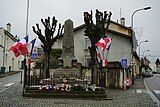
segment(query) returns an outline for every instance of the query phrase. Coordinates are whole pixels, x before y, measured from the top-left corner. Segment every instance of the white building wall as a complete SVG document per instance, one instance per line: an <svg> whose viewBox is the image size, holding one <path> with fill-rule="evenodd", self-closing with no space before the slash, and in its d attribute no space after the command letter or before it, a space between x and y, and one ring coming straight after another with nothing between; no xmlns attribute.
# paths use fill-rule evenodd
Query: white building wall
<svg viewBox="0 0 160 107"><path fill-rule="evenodd" d="M3 28L0 28L0 60L1 58L0 63L0 68L3 64L3 60L2 62L3 54L3 42L4 30Z"/></svg>
<svg viewBox="0 0 160 107"><path fill-rule="evenodd" d="M74 45L75 58L76 58L78 62L82 63L82 66L86 65L84 64L85 60L85 52L84 54L85 50L85 38L87 37L84 37L84 28L79 30L75 32L74 33L74 41L75 47Z"/></svg>
<svg viewBox="0 0 160 107"><path fill-rule="evenodd" d="M6 71L9 71L9 66L11 66L11 70L14 71L16 71L20 69L21 67L21 61L23 61L23 56L21 55L17 57L15 57L14 53L12 51L8 51L11 46L16 42L14 41L10 38L8 36L8 47L6 49L5 54L7 54L7 60L5 56L5 63L6 61L5 67L6 65Z"/></svg>
<svg viewBox="0 0 160 107"><path fill-rule="evenodd" d="M112 38L112 42L109 52L108 57L108 61L121 61L123 57L128 59L128 64L130 63L131 59L131 42L129 37L126 37L118 35L111 33L108 32L107 35L108 37ZM82 28L74 32L74 48L75 58L76 58L78 62L82 63L82 66L85 66L85 57L88 56L89 56L89 51L86 49L85 44L85 38L86 38L88 37L84 36L84 32L85 28ZM63 37L61 38L55 43L54 42L53 48L58 48L62 49L62 43Z"/></svg>
<svg viewBox="0 0 160 107"><path fill-rule="evenodd" d="M11 71L15 71L20 70L21 66L21 61L23 60L23 56L20 55L20 56L16 58L13 52L12 51L8 51L11 46L15 43L15 40L11 37L12 35L7 31L3 28L4 29L0 29L0 46L1 44L0 49L0 59L1 57L0 64L0 68L3 67L3 58L4 60L4 67L6 67L6 68L5 72L9 72L9 66L11 66ZM5 46L5 50L4 57L3 56L3 52Z"/></svg>
<svg viewBox="0 0 160 107"><path fill-rule="evenodd" d="M131 59L131 43L130 38L129 38L122 36L117 35L109 33L107 33L108 35L108 37L112 38L112 43L109 51L108 58L109 61L120 61L123 59L121 58L126 58L128 59L128 63L130 63Z"/></svg>

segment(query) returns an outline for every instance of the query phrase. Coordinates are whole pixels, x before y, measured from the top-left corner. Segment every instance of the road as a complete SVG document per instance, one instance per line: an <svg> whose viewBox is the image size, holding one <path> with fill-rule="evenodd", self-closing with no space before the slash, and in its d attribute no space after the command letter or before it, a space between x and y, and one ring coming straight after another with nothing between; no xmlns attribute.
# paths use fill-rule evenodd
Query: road
<svg viewBox="0 0 160 107"><path fill-rule="evenodd" d="M154 76L146 79L146 83L149 88L151 91L159 101L160 103L160 74L155 74Z"/></svg>
<svg viewBox="0 0 160 107"><path fill-rule="evenodd" d="M0 99L1 97L0 103L0 107L72 107L115 107L156 107L153 105L155 105L149 94L145 93L136 93L129 90L128 91L120 90L106 90L106 95L107 93L108 98L113 98L113 100L92 100L76 99L68 98L70 99L62 98L63 99L57 98L26 98L22 97L23 86L19 84L21 75L20 73L18 74L16 74L9 76L1 78L0 79Z"/></svg>
<svg viewBox="0 0 160 107"><path fill-rule="evenodd" d="M0 78L0 92L2 92L12 85L17 84L15 83L20 83L21 81L21 72L13 75L11 75L7 76L2 78Z"/></svg>

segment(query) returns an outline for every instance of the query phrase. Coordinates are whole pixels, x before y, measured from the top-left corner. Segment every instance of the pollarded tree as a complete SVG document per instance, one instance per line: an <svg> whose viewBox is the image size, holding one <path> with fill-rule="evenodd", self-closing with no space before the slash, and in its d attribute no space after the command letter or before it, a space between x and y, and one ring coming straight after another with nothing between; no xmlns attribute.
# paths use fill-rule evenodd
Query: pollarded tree
<svg viewBox="0 0 160 107"><path fill-rule="evenodd" d="M156 65L160 65L160 61L159 58L157 58L155 63Z"/></svg>
<svg viewBox="0 0 160 107"><path fill-rule="evenodd" d="M91 58L91 62L92 76L92 80L93 84L97 84L97 71L98 63L96 49L95 45L100 39L105 37L106 36L106 32L108 28L110 23L110 19L112 14L111 11L108 15L107 11L101 12L97 9L96 10L96 15L95 13L96 22L94 25L93 18L93 14L91 10L91 13L85 12L84 13L84 20L86 27L84 33L85 31L85 36L89 37L89 38L91 42L91 47L88 47L90 51Z"/></svg>
<svg viewBox="0 0 160 107"><path fill-rule="evenodd" d="M50 24L50 17L46 18L45 20L41 19L41 21L45 29L44 31L44 35L43 35L38 23L36 24L37 30L36 30L34 26L32 27L34 32L34 33L38 35L38 37L42 43L41 47L42 47L45 54L44 55L44 66L43 77L48 78L49 78L49 68L50 58L50 54L52 49L51 49L54 42L56 42L57 39L61 36L62 36L63 31L64 27L63 25L62 27L60 23L59 26L59 27L56 35L54 35L56 31L57 23L58 22L53 15L52 21Z"/></svg>

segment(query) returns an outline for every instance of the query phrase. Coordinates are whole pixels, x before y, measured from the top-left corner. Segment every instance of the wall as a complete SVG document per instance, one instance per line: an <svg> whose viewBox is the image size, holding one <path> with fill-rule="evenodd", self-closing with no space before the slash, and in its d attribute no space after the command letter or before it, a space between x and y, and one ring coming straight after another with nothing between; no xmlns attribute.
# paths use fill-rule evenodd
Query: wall
<svg viewBox="0 0 160 107"><path fill-rule="evenodd" d="M119 35L115 33L108 32L107 35L108 37L112 38L112 42L108 56L108 60L111 61L121 61L122 58L126 58L128 59L128 63L130 63L131 57L131 40L130 36L126 37L127 35L126 36L122 35ZM74 32L74 45L75 43L74 49L75 57L78 61L78 62L82 63L83 67L85 64L85 56L89 56L89 50L87 49L85 49L85 38L87 38L84 34L85 27L83 27L79 29ZM63 37L61 38L55 43L54 42L53 48L62 48L62 43ZM124 29L120 32L125 31L124 34L128 34L127 33L128 30L126 30L122 27L121 29ZM120 30L120 28L118 29L117 30L115 26L116 31ZM113 28L113 23L112 26Z"/></svg>
<svg viewBox="0 0 160 107"><path fill-rule="evenodd" d="M3 46L3 40L4 42L3 38L4 34L4 29L2 28L0 28L0 59L1 57L0 64L0 68L3 64L3 60L2 62L3 58L2 60L3 56L3 51L4 47Z"/></svg>
<svg viewBox="0 0 160 107"><path fill-rule="evenodd" d="M126 58L128 59L128 63L130 63L131 57L131 43L130 38L127 38L123 36L121 36L111 33L108 32L107 35L108 37L112 38L112 43L109 51L108 58L109 61L121 61L122 58Z"/></svg>
<svg viewBox="0 0 160 107"><path fill-rule="evenodd" d="M120 25L113 22L110 22L109 29L123 34L127 35L131 37L132 36L127 34L129 34L129 30L125 27L123 27Z"/></svg>
<svg viewBox="0 0 160 107"><path fill-rule="evenodd" d="M0 67L4 66L3 65L3 50L4 48L1 48L4 47L5 47L5 53L4 60L4 65L6 68L5 72L9 72L9 66L11 66L11 70L14 71L21 70L18 68L21 68L21 61L23 60L23 56L20 55L20 56L16 58L13 52L12 51L8 51L11 46L15 43L15 40L12 34L11 34L7 31L4 29L0 29L0 45L2 45L0 48L0 56L2 60L0 60ZM2 41L2 37L3 35L3 39ZM5 45L3 44L6 43Z"/></svg>

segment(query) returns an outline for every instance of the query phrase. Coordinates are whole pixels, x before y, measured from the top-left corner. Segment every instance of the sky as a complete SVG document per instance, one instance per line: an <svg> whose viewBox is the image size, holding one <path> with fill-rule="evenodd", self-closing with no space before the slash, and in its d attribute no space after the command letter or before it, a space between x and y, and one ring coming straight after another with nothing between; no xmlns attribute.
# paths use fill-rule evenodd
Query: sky
<svg viewBox="0 0 160 107"><path fill-rule="evenodd" d="M30 36L30 40L36 37L36 34L33 33L32 26L35 26L37 22L38 23L39 23L41 28L44 29L40 20L48 17L48 16L51 17L55 16L58 21L58 23L64 24L65 20L70 19L74 22L74 27L80 26L78 25L84 24L83 16L83 12L89 12L92 10L94 14L96 9L97 9L103 12L104 11L112 12L111 20L116 22L120 20L121 17L124 17L126 22L125 23L127 27L131 27L131 17L134 11L138 9L143 8L151 5L151 9L145 11L143 10L135 13L133 19L133 27L136 33L136 38L138 39L138 43L145 40L148 40L148 43L141 43L140 47L141 55L143 55L143 53L146 57L147 55L150 60L154 61L158 58L160 58L160 37L159 33L160 29L159 24L160 26L160 8L159 3L160 5L160 0L29 0L29 8L28 33ZM27 6L27 0L0 0L1 4L0 9L0 27L2 27L6 28L6 24L9 23L12 25L11 32L13 35L17 35L21 38L23 38L26 34L26 28ZM39 43L39 41L37 41L37 46ZM146 50L151 50L149 51L144 51ZM137 53L139 53L138 50Z"/></svg>

